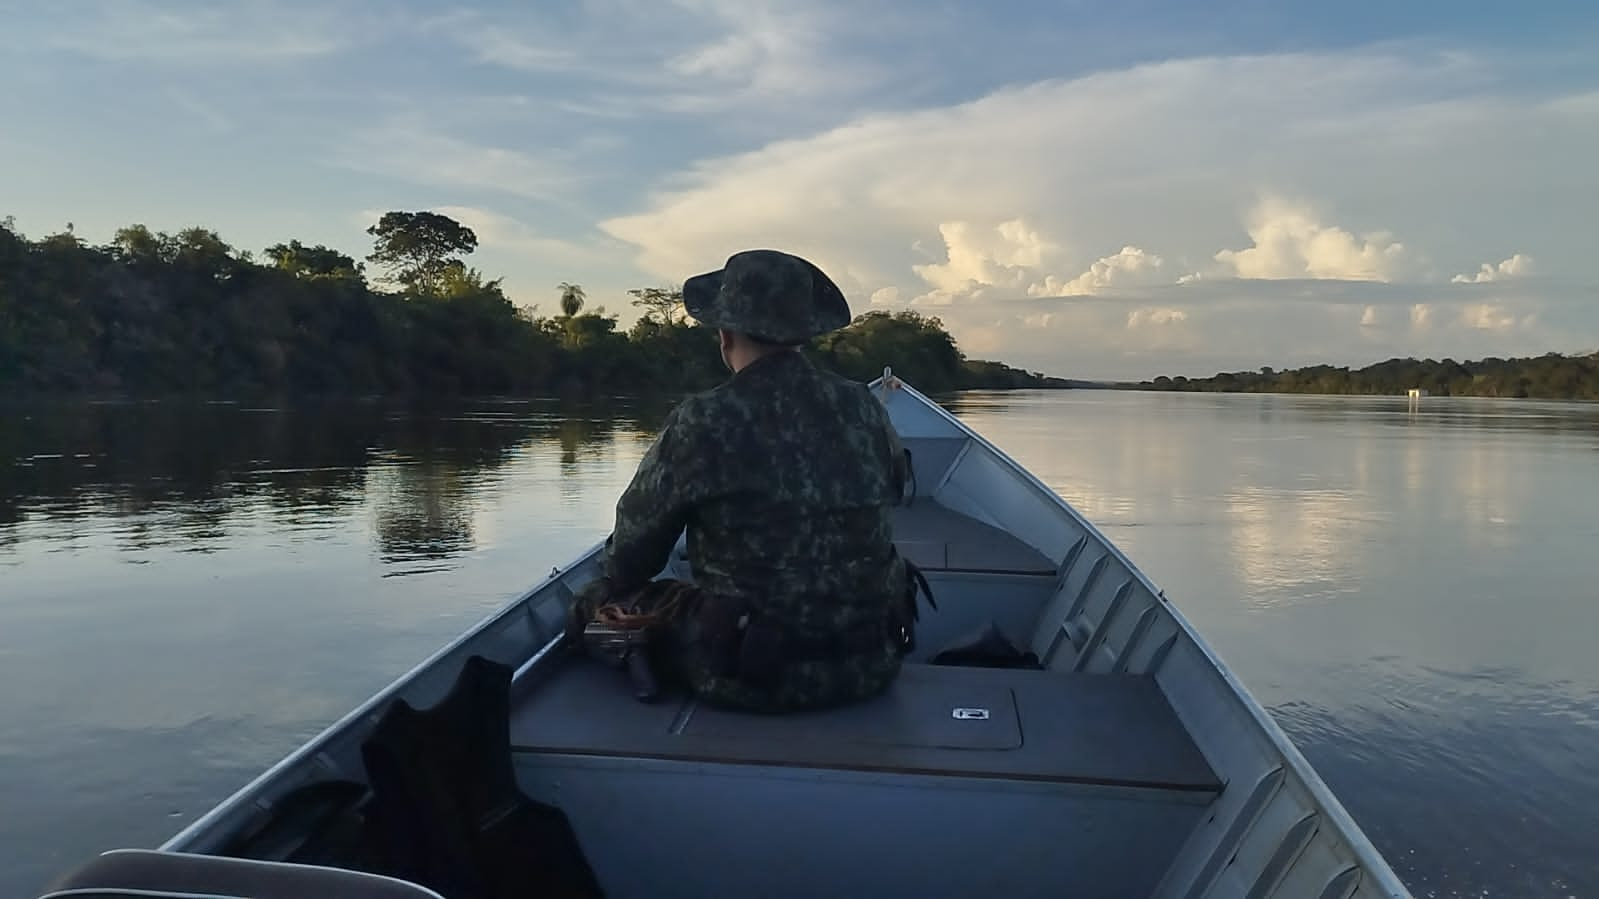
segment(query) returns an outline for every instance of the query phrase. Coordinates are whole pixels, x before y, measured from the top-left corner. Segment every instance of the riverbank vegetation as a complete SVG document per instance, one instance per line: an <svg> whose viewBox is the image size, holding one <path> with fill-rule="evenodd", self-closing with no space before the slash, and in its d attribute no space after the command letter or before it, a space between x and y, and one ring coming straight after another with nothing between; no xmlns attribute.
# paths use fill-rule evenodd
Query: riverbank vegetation
<svg viewBox="0 0 1599 899"><path fill-rule="evenodd" d="M1438 396L1509 397L1573 400L1599 400L1599 353L1579 355L1549 354L1523 358L1488 358L1472 361L1395 358L1358 369L1323 365L1280 371L1265 366L1257 371L1224 372L1208 378L1162 377L1132 385L1138 389L1207 392L1304 393L1358 395L1404 395L1414 387Z"/></svg>
<svg viewBox="0 0 1599 899"><path fill-rule="evenodd" d="M628 292L641 317L625 331L603 305L592 309L581 285L563 282L553 288L560 313L546 317L512 303L500 284L465 263L478 241L471 229L436 212L389 212L368 230L375 244L364 262L325 246L290 240L256 254L230 246L214 231L196 227L169 234L137 224L120 229L108 245L91 246L69 230L33 240L19 233L9 219L0 224L0 390L7 394L168 395L591 395L688 391L712 386L726 378L713 332L685 319L677 289L645 286ZM815 340L808 351L818 364L862 381L877 376L885 364L923 391L1067 386L1067 382L964 356L938 319L909 312L859 315L848 328Z"/></svg>

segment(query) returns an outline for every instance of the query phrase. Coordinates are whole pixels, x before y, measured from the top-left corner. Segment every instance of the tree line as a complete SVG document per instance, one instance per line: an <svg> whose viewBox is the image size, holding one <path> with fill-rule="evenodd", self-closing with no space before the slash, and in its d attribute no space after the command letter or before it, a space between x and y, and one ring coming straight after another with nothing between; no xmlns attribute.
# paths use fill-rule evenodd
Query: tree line
<svg viewBox="0 0 1599 899"><path fill-rule="evenodd" d="M18 232L10 218L0 222L0 390L8 394L206 395L275 394L354 395L581 395L688 391L713 386L727 377L713 332L685 318L679 289L655 286L628 291L641 316L627 331L601 306L591 311L582 285L562 281L556 289L560 314L546 317L511 303L498 279L488 279L465 261L479 242L470 227L438 213L393 211L369 228L373 249L361 262L335 248L292 240L267 247L260 255L228 245L215 231L193 226L170 235L136 224L119 229L108 245L90 245L68 230L33 240ZM1066 382L993 362L967 359L938 319L913 312L872 312L811 343L807 352L820 365L861 381L877 376L884 365L924 391L1068 386Z"/></svg>
<svg viewBox="0 0 1599 899"><path fill-rule="evenodd" d="M1136 384L1137 389L1207 392L1311 393L1357 395L1403 395L1414 387L1441 396L1511 397L1574 400L1599 400L1599 353L1570 355L1550 352L1540 356L1520 358L1489 357L1476 361L1394 358L1358 369L1323 365L1280 371L1265 366L1257 371L1222 372L1210 378L1160 377Z"/></svg>

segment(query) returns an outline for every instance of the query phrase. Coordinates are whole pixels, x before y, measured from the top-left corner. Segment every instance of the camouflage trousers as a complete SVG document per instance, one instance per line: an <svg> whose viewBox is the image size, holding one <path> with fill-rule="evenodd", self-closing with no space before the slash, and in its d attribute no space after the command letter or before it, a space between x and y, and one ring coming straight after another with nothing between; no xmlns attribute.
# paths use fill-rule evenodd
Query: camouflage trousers
<svg viewBox="0 0 1599 899"><path fill-rule="evenodd" d="M577 594L567 626L574 632L598 616L611 621L626 620L653 629L647 649L653 669L664 682L689 691L711 705L748 711L784 712L840 705L876 696L890 685L900 670L902 653L890 637L856 651L831 657L773 661L770 675L755 680L730 671L722 627L713 608L718 601L688 582L661 578L625 596L612 596L600 581Z"/></svg>

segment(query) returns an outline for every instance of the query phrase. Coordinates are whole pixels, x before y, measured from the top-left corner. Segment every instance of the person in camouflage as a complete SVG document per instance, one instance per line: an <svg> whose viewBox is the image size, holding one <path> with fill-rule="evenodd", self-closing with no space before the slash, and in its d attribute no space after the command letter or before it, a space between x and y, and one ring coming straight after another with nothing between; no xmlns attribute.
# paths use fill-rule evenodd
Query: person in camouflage
<svg viewBox="0 0 1599 899"><path fill-rule="evenodd" d="M914 615L914 589L893 544L890 508L901 500L906 476L904 453L886 411L865 385L822 371L798 351L799 344L849 323L849 307L839 288L811 262L785 253L760 249L734 254L721 270L690 278L682 290L687 314L719 331L723 357L733 374L721 387L687 398L671 412L616 506L615 527L605 545L603 575L579 593L568 625L576 632L596 617L647 623L655 629L651 655L656 668L713 704L759 711L781 711L845 703L881 693L898 673ZM656 578L685 527L694 583Z"/></svg>

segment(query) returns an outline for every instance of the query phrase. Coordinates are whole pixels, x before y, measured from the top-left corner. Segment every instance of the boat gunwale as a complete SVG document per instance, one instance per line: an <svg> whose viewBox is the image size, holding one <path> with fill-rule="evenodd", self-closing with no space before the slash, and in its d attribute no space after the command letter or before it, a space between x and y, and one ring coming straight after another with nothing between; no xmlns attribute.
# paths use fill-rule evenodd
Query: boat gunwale
<svg viewBox="0 0 1599 899"><path fill-rule="evenodd" d="M870 390L884 390L885 379L892 381L891 390L905 392L990 453L1001 464L1068 515L1088 533L1143 586L1149 590L1200 655L1228 688L1229 699L1241 708L1260 729L1270 745L1328 818L1341 839L1345 841L1363 870L1378 881L1376 885L1393 897L1410 897L1410 893L1391 866L1332 791L1283 730L1147 573L1129 558L1120 547L1062 497L1042 482L1037 476L937 402L886 370L883 374L869 383Z"/></svg>

